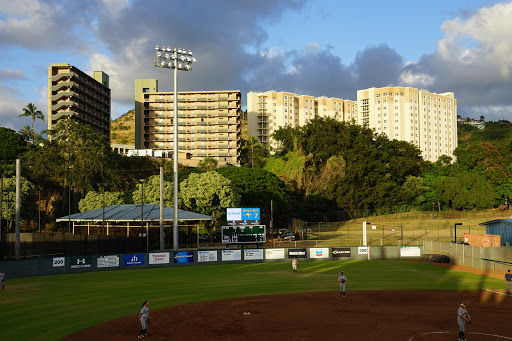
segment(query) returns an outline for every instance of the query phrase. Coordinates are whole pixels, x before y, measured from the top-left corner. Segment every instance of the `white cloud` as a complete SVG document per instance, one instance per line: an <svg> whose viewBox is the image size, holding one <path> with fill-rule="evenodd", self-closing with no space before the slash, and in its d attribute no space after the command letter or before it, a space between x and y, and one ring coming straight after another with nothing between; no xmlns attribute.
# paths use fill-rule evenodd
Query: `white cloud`
<svg viewBox="0 0 512 341"><path fill-rule="evenodd" d="M0 71L0 80L16 80L25 79L25 75L23 71L24 70L16 70L9 68L5 68L1 70Z"/></svg>

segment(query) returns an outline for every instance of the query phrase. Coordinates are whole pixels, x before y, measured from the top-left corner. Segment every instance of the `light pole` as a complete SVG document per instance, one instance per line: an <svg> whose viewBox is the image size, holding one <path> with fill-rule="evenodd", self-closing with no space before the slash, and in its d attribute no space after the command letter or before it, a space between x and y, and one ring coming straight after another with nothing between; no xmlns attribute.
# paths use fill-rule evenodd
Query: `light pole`
<svg viewBox="0 0 512 341"><path fill-rule="evenodd" d="M432 202L432 218L436 217L435 216L434 210L435 204L435 202Z"/></svg>
<svg viewBox="0 0 512 341"><path fill-rule="evenodd" d="M454 226L454 239L455 239L454 243L457 243L457 226L462 225L462 223L455 223Z"/></svg>
<svg viewBox="0 0 512 341"><path fill-rule="evenodd" d="M4 237L3 220L3 184L5 176L5 174L1 174L0 183L0 237L2 242L4 241Z"/></svg>
<svg viewBox="0 0 512 341"><path fill-rule="evenodd" d="M178 49L163 45L163 46L156 45L155 49L154 66L174 69L174 112L173 125L174 129L173 156L173 207L174 212L173 221L173 248L176 252L179 247L178 232L178 115L177 80L178 70L188 71L192 71L191 64L197 60L192 57L192 51L188 51L180 48Z"/></svg>
<svg viewBox="0 0 512 341"><path fill-rule="evenodd" d="M139 181L141 184L141 222L142 232L144 229L144 220L143 216L144 212L144 183L147 181L143 179L139 180ZM147 246L147 251L149 251L149 243L148 228L146 232Z"/></svg>
<svg viewBox="0 0 512 341"><path fill-rule="evenodd" d="M98 187L99 185L102 189L102 225L103 235L105 235L105 229L104 225L105 221L105 188L106 184L104 183L98 183Z"/></svg>
<svg viewBox="0 0 512 341"><path fill-rule="evenodd" d="M41 193L42 187L40 186L37 187L38 191L38 218L39 234L41 231L41 206L40 208L41 202Z"/></svg>

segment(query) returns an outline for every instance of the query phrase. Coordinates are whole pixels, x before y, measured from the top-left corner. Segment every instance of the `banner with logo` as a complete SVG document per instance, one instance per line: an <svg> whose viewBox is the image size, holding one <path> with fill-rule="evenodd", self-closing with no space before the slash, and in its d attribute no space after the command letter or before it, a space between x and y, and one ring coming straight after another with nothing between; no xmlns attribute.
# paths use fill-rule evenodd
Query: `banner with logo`
<svg viewBox="0 0 512 341"><path fill-rule="evenodd" d="M268 259L285 259L284 250L285 249L266 249L265 254L265 258Z"/></svg>
<svg viewBox="0 0 512 341"><path fill-rule="evenodd" d="M115 255L109 255L107 256L101 256L97 258L97 267L100 268L114 267L118 267L120 263L119 258L119 256Z"/></svg>
<svg viewBox="0 0 512 341"><path fill-rule="evenodd" d="M347 247L345 248L332 248L331 255L332 253L332 257L351 257L351 248Z"/></svg>
<svg viewBox="0 0 512 341"><path fill-rule="evenodd" d="M90 256L82 256L80 257L71 257L70 260L70 267L71 269L75 269L92 268L92 257Z"/></svg>
<svg viewBox="0 0 512 341"><path fill-rule="evenodd" d="M407 246L404 246L400 247L400 256L403 257L420 257L421 255L421 250L419 246L417 247Z"/></svg>
<svg viewBox="0 0 512 341"><path fill-rule="evenodd" d="M244 252L244 260L262 260L263 258L263 250L261 249L245 249Z"/></svg>
<svg viewBox="0 0 512 341"><path fill-rule="evenodd" d="M329 258L329 249L327 248L310 248L310 258Z"/></svg>
<svg viewBox="0 0 512 341"><path fill-rule="evenodd" d="M159 253L150 253L149 256L149 264L169 264L170 260L169 256L169 252L163 252Z"/></svg>
<svg viewBox="0 0 512 341"><path fill-rule="evenodd" d="M174 263L184 263L193 262L194 260L193 254L195 254L191 251L184 251L182 252L174 252Z"/></svg>
<svg viewBox="0 0 512 341"><path fill-rule="evenodd" d="M241 260L241 250L222 250L222 261L236 261Z"/></svg>
<svg viewBox="0 0 512 341"><path fill-rule="evenodd" d="M288 258L307 258L307 250L304 248L300 248L302 249L288 249Z"/></svg>
<svg viewBox="0 0 512 341"><path fill-rule="evenodd" d="M359 247L358 248L358 254L368 254L368 246L361 246Z"/></svg>
<svg viewBox="0 0 512 341"><path fill-rule="evenodd" d="M198 251L198 262L216 262L217 260L217 251Z"/></svg>
<svg viewBox="0 0 512 341"><path fill-rule="evenodd" d="M65 265L65 257L54 257L53 260L53 267L64 267Z"/></svg>
<svg viewBox="0 0 512 341"><path fill-rule="evenodd" d="M144 254L128 254L124 255L124 264L125 266L138 265L143 265L144 263Z"/></svg>

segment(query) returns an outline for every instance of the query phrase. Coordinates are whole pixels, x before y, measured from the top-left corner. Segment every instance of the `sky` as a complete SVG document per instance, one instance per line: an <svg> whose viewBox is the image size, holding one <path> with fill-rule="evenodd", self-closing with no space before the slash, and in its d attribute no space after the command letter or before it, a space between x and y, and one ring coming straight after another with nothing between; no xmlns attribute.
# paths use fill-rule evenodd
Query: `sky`
<svg viewBox="0 0 512 341"><path fill-rule="evenodd" d="M48 66L53 63L68 63L91 75L94 70L101 70L109 75L112 100L112 120L134 107L134 79L158 78L160 91L173 91L173 70L153 67L154 45L163 45L191 50L197 61L192 66L192 72L178 72L178 91L225 90L241 90L244 109L247 91L288 91L306 95L336 97L355 101L358 89L389 86L410 86L438 93L453 91L458 102L458 115L479 119L483 115L487 121L512 120L512 0L432 0L428 2L397 0L388 1L320 0L69 0L0 0L0 126L19 130L31 123L30 118L19 116L28 103L33 103L47 116ZM36 132L46 129L47 123L38 120L33 127Z"/></svg>

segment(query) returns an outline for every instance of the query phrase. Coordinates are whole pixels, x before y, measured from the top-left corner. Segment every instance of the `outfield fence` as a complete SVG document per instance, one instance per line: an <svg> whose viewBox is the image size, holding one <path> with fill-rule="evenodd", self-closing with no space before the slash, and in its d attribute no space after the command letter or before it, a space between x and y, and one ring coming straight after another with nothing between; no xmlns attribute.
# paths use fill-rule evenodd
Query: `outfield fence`
<svg viewBox="0 0 512 341"><path fill-rule="evenodd" d="M492 271L512 269L512 247L483 247L473 246L457 243L438 242L433 240L427 240L424 244L423 252L426 254L440 254L448 256L450 259L451 263L469 267L482 270L490 270Z"/></svg>

